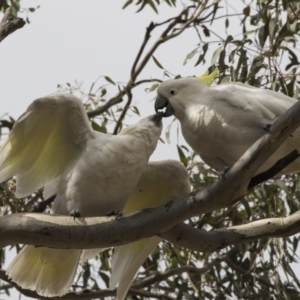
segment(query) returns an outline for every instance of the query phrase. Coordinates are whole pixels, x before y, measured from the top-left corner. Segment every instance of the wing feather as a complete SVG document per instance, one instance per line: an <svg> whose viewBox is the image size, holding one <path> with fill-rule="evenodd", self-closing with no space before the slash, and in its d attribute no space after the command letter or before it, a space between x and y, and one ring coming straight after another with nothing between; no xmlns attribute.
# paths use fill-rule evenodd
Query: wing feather
<svg viewBox="0 0 300 300"><path fill-rule="evenodd" d="M256 116L261 117L262 123L269 124L274 122L282 115L294 104L298 101L293 98L287 96L281 93L270 90L257 88L245 84L239 83L225 83L210 88L208 93L212 93L216 92L214 99L214 101L224 101L233 107L239 110L246 110L254 112Z"/></svg>
<svg viewBox="0 0 300 300"><path fill-rule="evenodd" d="M46 184L59 176L70 162L79 156L87 140L93 136L93 132L85 112L84 107L80 100L76 97L70 94L58 94L53 96L49 96L35 100L28 108L26 112L17 120L8 138L0 150L0 182L4 181L16 174L17 186L16 196L20 198L29 195Z"/></svg>
<svg viewBox="0 0 300 300"><path fill-rule="evenodd" d="M190 188L189 176L183 165L177 161L173 160L164 160L166 161L150 162L144 170L134 191L130 196L122 213L128 214L143 209L156 207L168 202L177 197L190 192ZM118 285L117 294L117 300L124 300L133 279L138 270L145 260L155 248L162 239L155 236L125 245L116 247L112 260L112 272L110 282L110 288L113 289Z"/></svg>

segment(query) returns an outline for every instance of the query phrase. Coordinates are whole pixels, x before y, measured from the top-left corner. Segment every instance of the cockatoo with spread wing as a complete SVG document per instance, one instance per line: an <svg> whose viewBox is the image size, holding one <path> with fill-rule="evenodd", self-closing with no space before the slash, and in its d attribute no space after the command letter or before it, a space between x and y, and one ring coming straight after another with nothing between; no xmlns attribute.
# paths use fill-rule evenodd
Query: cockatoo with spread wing
<svg viewBox="0 0 300 300"><path fill-rule="evenodd" d="M182 164L177 161L171 160L165 160L167 161L150 162L144 171L134 191L130 196L123 211L124 214L133 212L148 208L156 207L164 204L182 195L189 193L191 188L187 171ZM112 273L110 281L110 288L113 289L117 286L117 300L124 300L135 274L146 259L156 247L162 239L156 236L150 238L145 239L132 243L116 247L112 260Z"/></svg>
<svg viewBox="0 0 300 300"><path fill-rule="evenodd" d="M212 80L207 80L207 77L187 78L165 81L157 89L158 96L155 103L156 112L165 108L164 117L174 115L180 122L183 136L188 144L198 153L205 163L219 171L234 164L256 140L265 134L266 126L272 124L292 106L298 101L281 93L265 89L257 88L241 83L230 82L210 87L207 85ZM300 130L298 129L261 167L257 172L257 174L268 169L280 159L296 149L300 150ZM300 171L300 160L297 160L284 169L281 174Z"/></svg>
<svg viewBox="0 0 300 300"><path fill-rule="evenodd" d="M6 141L0 150L0 183L16 175L17 188L16 196L20 198L26 197L45 185L46 196L57 194L52 209L52 213L66 215L77 209L83 217L100 216L123 208L129 196L134 190L143 171L147 165L150 156L156 147L162 129L161 114L150 116L125 129L117 136L105 134L92 130L83 105L79 99L70 94L59 94L35 100L27 110L16 122ZM54 249L43 247L25 246L8 267L7 274L15 282L23 288L34 290L41 296L60 296L67 293L74 279L82 250Z"/></svg>

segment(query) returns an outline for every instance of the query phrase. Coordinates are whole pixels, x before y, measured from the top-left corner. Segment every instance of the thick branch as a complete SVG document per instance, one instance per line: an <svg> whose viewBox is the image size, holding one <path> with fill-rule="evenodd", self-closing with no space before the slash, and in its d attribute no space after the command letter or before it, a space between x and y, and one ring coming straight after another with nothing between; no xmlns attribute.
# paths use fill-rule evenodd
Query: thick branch
<svg viewBox="0 0 300 300"><path fill-rule="evenodd" d="M219 229L211 231L199 230L185 224L180 225L167 232L160 234L160 236L175 244L195 251L206 252L212 252L227 247L227 246L249 242L265 237L286 237L300 232L300 211L287 217L281 218L270 218L256 221L242 225Z"/></svg>
<svg viewBox="0 0 300 300"><path fill-rule="evenodd" d="M8 8L5 13L0 23L0 42L6 38L9 35L18 29L22 28L25 24L25 21L21 18L12 16L11 8Z"/></svg>
<svg viewBox="0 0 300 300"><path fill-rule="evenodd" d="M40 245L59 248L97 248L114 246L132 242L143 238L159 234L165 238L163 233L193 216L223 208L234 203L247 192L248 185L251 177L265 161L293 132L300 124L300 100L278 120L263 137L256 142L226 174L223 178L212 185L197 192L177 199L164 206L146 210L133 216L121 218L113 222L108 218L83 218L74 220L70 218L46 215L30 214L18 214L0 217L0 247L17 243ZM290 235L299 231L290 224L277 232L282 232L277 236ZM292 218L298 225L297 213L285 219ZM96 222L105 220L101 225ZM260 232L254 238L262 236ZM262 227L271 228L266 226Z"/></svg>

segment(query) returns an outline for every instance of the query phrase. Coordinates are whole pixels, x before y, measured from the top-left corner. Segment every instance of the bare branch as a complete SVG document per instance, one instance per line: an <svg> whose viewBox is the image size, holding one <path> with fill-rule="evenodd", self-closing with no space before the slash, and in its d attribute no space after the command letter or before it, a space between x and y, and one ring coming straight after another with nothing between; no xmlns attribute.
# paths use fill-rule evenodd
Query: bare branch
<svg viewBox="0 0 300 300"><path fill-rule="evenodd" d="M7 8L7 9L0 23L0 43L8 36L12 33L18 29L22 28L25 24L25 21L21 18L12 16L11 8Z"/></svg>
<svg viewBox="0 0 300 300"><path fill-rule="evenodd" d="M128 99L124 108L115 126L113 133L115 136L118 133L119 129L124 118L131 104L132 100L132 94L131 89L128 89L127 91Z"/></svg>
<svg viewBox="0 0 300 300"><path fill-rule="evenodd" d="M254 276L251 271L252 270L245 270L237 265L231 260L229 256L227 256L225 260L228 265L229 266L238 273L242 274L244 278L247 278L254 282L256 281L272 289L276 290L277 288L277 287L271 284L271 283L264 279L257 276Z"/></svg>
<svg viewBox="0 0 300 300"><path fill-rule="evenodd" d="M120 91L116 96L112 98L106 103L102 106L98 108L93 111L87 113L88 117L91 118L99 115L103 113L109 109L111 107L123 101L122 97L126 94L126 89L125 89L121 91Z"/></svg>
<svg viewBox="0 0 300 300"><path fill-rule="evenodd" d="M98 116L105 112L110 108L115 105L122 102L123 101L122 97L126 94L126 89L123 89L121 92L111 99L106 103L102 106L92 111L87 113L88 117L91 118ZM158 82L162 82L162 80L153 78L154 79L145 79L135 82L131 87L131 89L137 86L145 83Z"/></svg>
<svg viewBox="0 0 300 300"><path fill-rule="evenodd" d="M55 199L56 195L55 195L53 196L52 196L45 200L39 203L33 208L31 212L44 212L47 206L51 204Z"/></svg>
<svg viewBox="0 0 300 300"><path fill-rule="evenodd" d="M242 225L219 229L207 232L203 230L199 230L185 224L182 224L165 233L159 234L163 238L180 246L188 248L195 251L208 252L212 252L226 247L230 245L234 245L253 241L265 237L286 237L300 232L300 211L299 211L289 216L282 218L270 218L256 221Z"/></svg>
<svg viewBox="0 0 300 300"><path fill-rule="evenodd" d="M136 283L135 283L131 286L135 289L139 289L144 288L153 284L157 282L160 282L168 279L169 277L177 275L181 275L183 273L191 273L200 275L204 274L215 266L219 264L227 258L227 255L223 257L218 259L217 259L201 268L197 268L193 266L184 266L177 268L168 270L164 272L158 273L155 274L146 278L140 282Z"/></svg>

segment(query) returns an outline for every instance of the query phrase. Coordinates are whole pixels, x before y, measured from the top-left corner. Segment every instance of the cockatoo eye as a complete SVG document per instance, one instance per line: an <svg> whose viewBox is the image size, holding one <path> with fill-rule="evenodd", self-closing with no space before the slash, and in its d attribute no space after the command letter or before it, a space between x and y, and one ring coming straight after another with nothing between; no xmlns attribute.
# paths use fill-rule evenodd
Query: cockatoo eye
<svg viewBox="0 0 300 300"><path fill-rule="evenodd" d="M178 90L176 88L172 88L170 91L170 95L173 96L176 94Z"/></svg>

